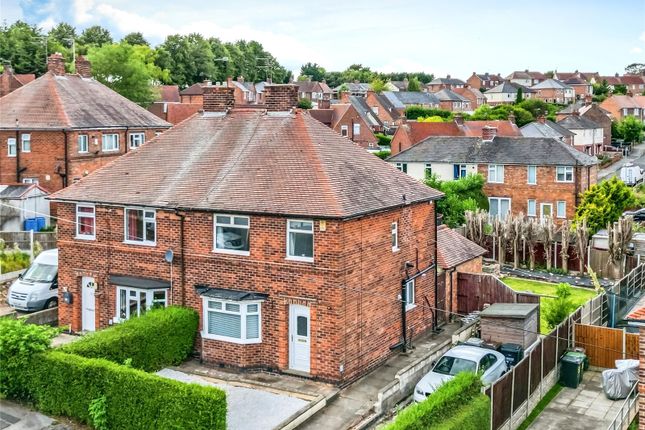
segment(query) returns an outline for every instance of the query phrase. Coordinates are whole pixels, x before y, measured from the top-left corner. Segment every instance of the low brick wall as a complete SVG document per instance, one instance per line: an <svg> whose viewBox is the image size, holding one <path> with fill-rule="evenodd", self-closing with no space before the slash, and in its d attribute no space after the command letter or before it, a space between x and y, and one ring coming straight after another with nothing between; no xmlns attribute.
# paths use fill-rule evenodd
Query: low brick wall
<svg viewBox="0 0 645 430"><path fill-rule="evenodd" d="M29 314L25 316L21 317L25 322L30 324L58 326L58 307L53 307L55 308L47 309Z"/></svg>

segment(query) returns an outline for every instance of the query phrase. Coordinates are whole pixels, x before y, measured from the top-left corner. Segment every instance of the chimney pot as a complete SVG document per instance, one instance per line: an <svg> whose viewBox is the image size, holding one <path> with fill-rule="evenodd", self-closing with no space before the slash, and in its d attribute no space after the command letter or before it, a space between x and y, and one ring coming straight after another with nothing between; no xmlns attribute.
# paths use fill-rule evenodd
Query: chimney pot
<svg viewBox="0 0 645 430"><path fill-rule="evenodd" d="M298 105L298 87L294 84L273 84L269 85L265 85L265 105L268 112L286 112L291 110Z"/></svg>
<svg viewBox="0 0 645 430"><path fill-rule="evenodd" d="M206 112L224 112L233 107L235 103L234 94L234 87L216 86L205 86L203 89L203 110Z"/></svg>
<svg viewBox="0 0 645 430"><path fill-rule="evenodd" d="M92 78L91 66L91 62L87 60L84 56L80 55L76 57L75 65L76 73L84 78Z"/></svg>
<svg viewBox="0 0 645 430"><path fill-rule="evenodd" d="M212 85L212 81L208 79L205 79L203 82L204 85L206 86L210 86Z"/></svg>
<svg viewBox="0 0 645 430"><path fill-rule="evenodd" d="M49 71L56 75L65 75L65 68L64 59L61 53L56 52L50 55L48 59L48 63L47 66Z"/></svg>
<svg viewBox="0 0 645 430"><path fill-rule="evenodd" d="M449 74L447 74L447 79L450 79L451 77L451 75Z"/></svg>
<svg viewBox="0 0 645 430"><path fill-rule="evenodd" d="M482 129L482 141L491 141L496 137L497 133L497 127L485 126Z"/></svg>

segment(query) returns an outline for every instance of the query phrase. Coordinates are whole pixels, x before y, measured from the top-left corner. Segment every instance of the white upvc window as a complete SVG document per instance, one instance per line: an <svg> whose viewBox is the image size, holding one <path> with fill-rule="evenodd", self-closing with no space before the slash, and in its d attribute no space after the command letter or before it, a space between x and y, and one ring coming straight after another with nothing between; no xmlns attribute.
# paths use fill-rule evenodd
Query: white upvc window
<svg viewBox="0 0 645 430"><path fill-rule="evenodd" d="M139 133L129 133L128 137L129 147L131 149L136 149L140 147L145 141L145 133L141 132L137 132Z"/></svg>
<svg viewBox="0 0 645 430"><path fill-rule="evenodd" d="M406 311L414 308L415 307L415 280L413 279L406 283Z"/></svg>
<svg viewBox="0 0 645 430"><path fill-rule="evenodd" d="M76 204L76 238L80 239L93 240L95 239L96 231L96 223L95 206L86 204Z"/></svg>
<svg viewBox="0 0 645 430"><path fill-rule="evenodd" d="M405 173L407 173L407 163L396 163L396 168L402 172Z"/></svg>
<svg viewBox="0 0 645 430"><path fill-rule="evenodd" d="M168 298L167 289L144 289L129 287L125 287L117 286L116 311L116 315L115 320L118 322L127 320L131 318L140 316L150 309L158 307L166 307L168 304Z"/></svg>
<svg viewBox="0 0 645 430"><path fill-rule="evenodd" d="M392 251L397 251L399 250L398 229L398 223L394 221L391 225L391 243Z"/></svg>
<svg viewBox="0 0 645 430"><path fill-rule="evenodd" d="M31 152L31 135L26 133L22 133L24 134L21 134L21 152Z"/></svg>
<svg viewBox="0 0 645 430"><path fill-rule="evenodd" d="M504 166L497 164L488 164L488 183L504 183Z"/></svg>
<svg viewBox="0 0 645 430"><path fill-rule="evenodd" d="M232 301L216 299L212 299L205 297L203 301L204 327L202 334L203 338L225 341L235 343L244 344L261 343L261 302L255 301Z"/></svg>
<svg viewBox="0 0 645 430"><path fill-rule="evenodd" d="M139 208L125 208L125 242L128 243L149 245L152 246L156 244L156 214L154 210Z"/></svg>
<svg viewBox="0 0 645 430"><path fill-rule="evenodd" d="M378 116L379 111L379 107L377 106L372 106L371 109L374 114Z"/></svg>
<svg viewBox="0 0 645 430"><path fill-rule="evenodd" d="M313 262L314 258L314 224L312 220L287 220L287 259L300 261Z"/></svg>
<svg viewBox="0 0 645 430"><path fill-rule="evenodd" d="M573 182L573 166L557 166L556 169L556 182Z"/></svg>
<svg viewBox="0 0 645 430"><path fill-rule="evenodd" d="M556 214L557 218L566 218L566 201L557 201L556 206Z"/></svg>
<svg viewBox="0 0 645 430"><path fill-rule="evenodd" d="M105 152L118 151L119 149L119 134L102 134L102 150Z"/></svg>
<svg viewBox="0 0 645 430"><path fill-rule="evenodd" d="M88 153L89 151L89 139L88 135L82 134L83 135L78 135L77 140L78 148L78 152L81 153Z"/></svg>
<svg viewBox="0 0 645 430"><path fill-rule="evenodd" d="M535 217L537 215L537 211L536 200L534 199L528 199L527 202L527 216Z"/></svg>
<svg viewBox="0 0 645 430"><path fill-rule="evenodd" d="M354 123L353 126L353 136L360 135L361 127L360 123Z"/></svg>
<svg viewBox="0 0 645 430"><path fill-rule="evenodd" d="M218 214L214 216L214 251L216 252L243 255L250 255L249 238L249 230L250 218L246 216Z"/></svg>
<svg viewBox="0 0 645 430"><path fill-rule="evenodd" d="M510 212L511 206L511 198L489 197L489 214L494 217L499 217L503 221Z"/></svg>
<svg viewBox="0 0 645 430"><path fill-rule="evenodd" d="M17 150L16 139L17 138L9 138L7 139L8 157L16 157Z"/></svg>
<svg viewBox="0 0 645 430"><path fill-rule="evenodd" d="M427 178L431 176L432 174L432 165L429 163L425 163L424 169L425 173L425 177Z"/></svg>
<svg viewBox="0 0 645 430"><path fill-rule="evenodd" d="M341 136L347 137L348 135L348 126L346 125L341 125Z"/></svg>
<svg viewBox="0 0 645 430"><path fill-rule="evenodd" d="M536 185L537 183L537 166L532 165L528 165L530 166L527 166L527 183L530 185Z"/></svg>

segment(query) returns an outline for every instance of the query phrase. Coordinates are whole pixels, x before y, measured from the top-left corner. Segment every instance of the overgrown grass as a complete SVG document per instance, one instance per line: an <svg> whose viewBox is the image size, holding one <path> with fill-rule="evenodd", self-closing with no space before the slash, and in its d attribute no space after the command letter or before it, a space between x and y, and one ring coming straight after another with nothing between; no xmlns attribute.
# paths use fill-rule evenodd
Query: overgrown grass
<svg viewBox="0 0 645 430"><path fill-rule="evenodd" d="M555 296L557 284L539 281L510 277L506 277L501 280L515 291L527 291L537 294ZM576 308L583 304L596 295L595 291L590 289L571 286L571 299ZM551 330L548 329L547 323L544 317L544 313L541 312L540 331L543 334L548 334ZM554 299L546 297L541 297L540 302L542 310L548 301Z"/></svg>
<svg viewBox="0 0 645 430"><path fill-rule="evenodd" d="M546 407L557 395L563 388L560 384L556 383L546 395L540 401L526 419L520 425L517 430L526 430L533 422Z"/></svg>

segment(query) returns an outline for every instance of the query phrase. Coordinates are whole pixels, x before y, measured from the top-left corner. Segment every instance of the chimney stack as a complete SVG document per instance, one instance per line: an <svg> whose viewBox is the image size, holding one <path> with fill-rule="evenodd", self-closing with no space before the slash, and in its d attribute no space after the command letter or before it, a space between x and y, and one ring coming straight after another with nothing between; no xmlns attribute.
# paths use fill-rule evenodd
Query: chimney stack
<svg viewBox="0 0 645 430"><path fill-rule="evenodd" d="M546 119L545 115L539 115L537 119L538 122L542 124L545 124L546 120Z"/></svg>
<svg viewBox="0 0 645 430"><path fill-rule="evenodd" d="M237 82L242 83L244 83L244 77L241 75L237 77Z"/></svg>
<svg viewBox="0 0 645 430"><path fill-rule="evenodd" d="M270 85L265 85L265 103L267 111L272 112L287 112L294 108L298 105L298 87L294 84L274 84Z"/></svg>
<svg viewBox="0 0 645 430"><path fill-rule="evenodd" d="M456 124L460 126L464 124L464 119L462 114L460 113L455 113L454 116L454 121Z"/></svg>
<svg viewBox="0 0 645 430"><path fill-rule="evenodd" d="M206 112L225 112L234 106L235 102L234 93L234 87L218 86L205 86L203 89L203 110Z"/></svg>
<svg viewBox="0 0 645 430"><path fill-rule="evenodd" d="M8 75L13 75L13 69L11 65L11 62L7 60L3 61L3 73L4 73Z"/></svg>
<svg viewBox="0 0 645 430"><path fill-rule="evenodd" d="M92 78L91 66L91 62L87 60L84 56L80 55L76 57L75 65L76 73L84 78Z"/></svg>
<svg viewBox="0 0 645 430"><path fill-rule="evenodd" d="M485 126L482 129L482 141L487 142L487 141L491 141L496 137L497 133L497 127Z"/></svg>
<svg viewBox="0 0 645 430"><path fill-rule="evenodd" d="M49 71L56 75L65 75L65 68L64 59L61 53L56 52L50 55L48 59L48 63L47 66Z"/></svg>
<svg viewBox="0 0 645 430"><path fill-rule="evenodd" d="M227 76L226 82L226 86L232 88L233 86L233 80L231 76Z"/></svg>

